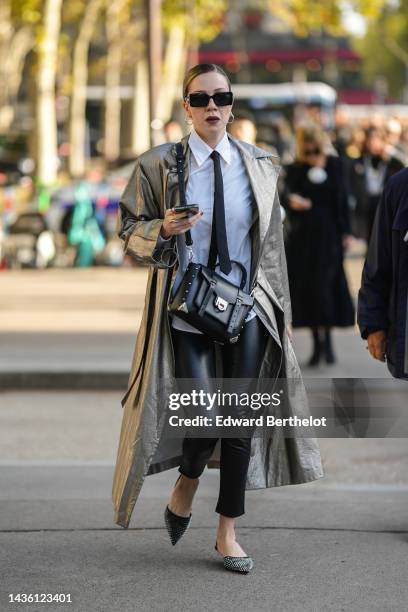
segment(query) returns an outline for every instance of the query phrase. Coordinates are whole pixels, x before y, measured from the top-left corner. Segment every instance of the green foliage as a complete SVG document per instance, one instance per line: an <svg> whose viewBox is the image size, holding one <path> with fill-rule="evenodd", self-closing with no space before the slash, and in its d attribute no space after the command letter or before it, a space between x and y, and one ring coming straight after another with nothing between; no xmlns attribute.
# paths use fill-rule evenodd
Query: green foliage
<svg viewBox="0 0 408 612"><path fill-rule="evenodd" d="M385 10L375 18L370 20L365 38L354 40L354 47L363 57L363 76L367 85L372 86L380 75L386 78L389 86L389 94L399 100L406 80L405 74L408 67L403 60L404 55L408 61L408 0L400 0L399 4L387 5Z"/></svg>
<svg viewBox="0 0 408 612"><path fill-rule="evenodd" d="M285 20L293 29L298 35L306 37L312 31L319 29L324 29L334 35L344 33L344 28L342 24L342 10L345 3L341 0L259 0L253 3L262 8L266 8L273 14ZM349 0L348 4L357 12L368 18L375 18L379 16L387 0Z"/></svg>
<svg viewBox="0 0 408 612"><path fill-rule="evenodd" d="M324 28L333 32L341 32L341 12L338 0L316 0L312 1L308 0L270 0L266 3L270 12L286 21L296 33L297 35L306 37L313 30Z"/></svg>
<svg viewBox="0 0 408 612"><path fill-rule="evenodd" d="M163 0L162 7L162 24L165 32L167 32L175 25L181 26L185 29L187 37L187 42L192 41L206 42L210 41L217 36L222 29L223 21L224 16L229 4L227 0Z"/></svg>
<svg viewBox="0 0 408 612"><path fill-rule="evenodd" d="M86 6L85 0L69 0L69 2L64 2L62 9L62 23L65 24L76 23L80 22L84 14Z"/></svg>
<svg viewBox="0 0 408 612"><path fill-rule="evenodd" d="M14 23L18 25L28 25L30 24L35 25L41 21L42 13L43 0L11 0L11 16Z"/></svg>
<svg viewBox="0 0 408 612"><path fill-rule="evenodd" d="M386 0L350 0L349 3L351 7L355 10L355 12L359 13L368 19L378 19L382 12L383 8L390 3Z"/></svg>

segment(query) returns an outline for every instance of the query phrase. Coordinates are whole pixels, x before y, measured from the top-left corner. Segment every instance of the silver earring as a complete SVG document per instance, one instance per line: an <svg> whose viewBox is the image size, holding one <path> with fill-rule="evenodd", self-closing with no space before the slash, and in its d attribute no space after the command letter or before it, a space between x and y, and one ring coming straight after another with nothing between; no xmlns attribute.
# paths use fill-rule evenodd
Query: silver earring
<svg viewBox="0 0 408 612"><path fill-rule="evenodd" d="M188 125L192 125L193 121L192 120L189 116L185 116L185 121Z"/></svg>
<svg viewBox="0 0 408 612"><path fill-rule="evenodd" d="M235 118L232 112L230 114L230 118L227 123L227 124L231 124L234 120Z"/></svg>

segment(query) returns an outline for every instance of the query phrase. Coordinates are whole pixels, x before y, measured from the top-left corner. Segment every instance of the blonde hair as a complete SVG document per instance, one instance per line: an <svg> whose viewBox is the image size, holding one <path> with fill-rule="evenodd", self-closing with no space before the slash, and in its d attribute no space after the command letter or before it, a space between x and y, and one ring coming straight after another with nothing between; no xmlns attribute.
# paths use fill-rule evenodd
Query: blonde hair
<svg viewBox="0 0 408 612"><path fill-rule="evenodd" d="M299 161L304 162L308 159L304 156L304 152L307 146L313 145L324 153L326 141L326 138L324 132L321 127L315 124L308 124L297 127L296 131L296 159Z"/></svg>
<svg viewBox="0 0 408 612"><path fill-rule="evenodd" d="M186 74L183 81L183 99L187 96L190 83L198 76L210 72L216 72L224 76L227 82L229 90L231 91L231 84L230 80L228 76L223 69L219 65L215 64L197 64L191 68Z"/></svg>

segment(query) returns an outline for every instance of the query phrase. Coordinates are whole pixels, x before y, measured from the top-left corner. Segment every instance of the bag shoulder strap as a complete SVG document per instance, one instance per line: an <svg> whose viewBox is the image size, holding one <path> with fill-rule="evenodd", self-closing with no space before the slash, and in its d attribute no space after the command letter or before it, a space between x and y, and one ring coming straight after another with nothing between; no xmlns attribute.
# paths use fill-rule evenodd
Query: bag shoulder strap
<svg viewBox="0 0 408 612"><path fill-rule="evenodd" d="M180 206L186 206L186 198L184 178L184 168L185 158L183 150L183 146L181 142L176 143L176 159L178 179L179 190L180 198ZM187 247L188 246L191 247L193 243L190 230L189 230L184 234Z"/></svg>
<svg viewBox="0 0 408 612"><path fill-rule="evenodd" d="M184 178L184 163L185 159L183 151L183 147L181 142L176 143L176 159L178 178L180 198L180 206L186 206L186 200Z"/></svg>

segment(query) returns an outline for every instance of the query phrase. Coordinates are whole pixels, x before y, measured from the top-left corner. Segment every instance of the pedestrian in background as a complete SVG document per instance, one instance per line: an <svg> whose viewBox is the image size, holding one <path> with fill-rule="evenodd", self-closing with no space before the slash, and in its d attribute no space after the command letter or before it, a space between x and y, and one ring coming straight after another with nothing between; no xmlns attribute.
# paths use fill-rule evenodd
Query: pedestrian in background
<svg viewBox="0 0 408 612"><path fill-rule="evenodd" d="M386 150L387 154L391 157L397 158L405 168L407 161L405 153L403 146L402 137L403 129L400 121L395 118L390 118L387 122L385 127L386 135Z"/></svg>
<svg viewBox="0 0 408 612"><path fill-rule="evenodd" d="M352 161L349 167L349 185L350 191L355 201L355 224L353 228L354 235L365 240L368 246L375 214L384 187L391 176L403 168L403 164L400 160L389 153L387 145L386 132L381 128L371 126L366 133L366 138L362 155Z"/></svg>
<svg viewBox="0 0 408 612"><path fill-rule="evenodd" d="M255 122L253 118L249 113L239 112L234 112L234 121L228 126L228 130L229 134L235 138L254 145L256 144L257 134L257 128Z"/></svg>
<svg viewBox="0 0 408 612"><path fill-rule="evenodd" d="M408 379L408 305L407 301L408 291L408 169L404 169L390 178L384 190L376 214L367 255L362 274L361 287L359 291L357 320L362 338L367 340L367 347L373 358L387 363L388 369L394 377Z"/></svg>
<svg viewBox="0 0 408 612"><path fill-rule="evenodd" d="M332 343L331 328L354 326L355 313L343 266L343 252L350 242L350 227L347 197L340 158L325 154L325 135L320 127L313 125L298 127L296 134L296 162L285 167L282 203L286 209L288 226L286 247L289 281L292 305L292 327L310 327L313 340L313 352L307 364L317 366L323 356L329 365L336 361Z"/></svg>
<svg viewBox="0 0 408 612"><path fill-rule="evenodd" d="M75 201L72 215L69 222L68 237L69 243L76 246L77 250L75 261L75 265L79 267L86 267L94 264L96 255L100 253L104 248L106 243L106 239L98 222L92 201L90 196L89 181L83 180L75 187Z"/></svg>
<svg viewBox="0 0 408 612"><path fill-rule="evenodd" d="M228 127L228 133L232 135L235 139L241 140L250 144L256 145L272 153L278 160L276 148L263 142L257 142L257 127L252 116L248 113L240 111L240 112L235 113L233 122ZM280 205L281 217L282 221L284 221L286 214L284 208ZM273 163L278 163L272 159ZM279 189L279 182L278 187Z"/></svg>
<svg viewBox="0 0 408 612"><path fill-rule="evenodd" d="M183 132L182 127L178 121L174 119L171 119L164 124L163 129L164 137L166 142L172 142L180 140L184 136Z"/></svg>

